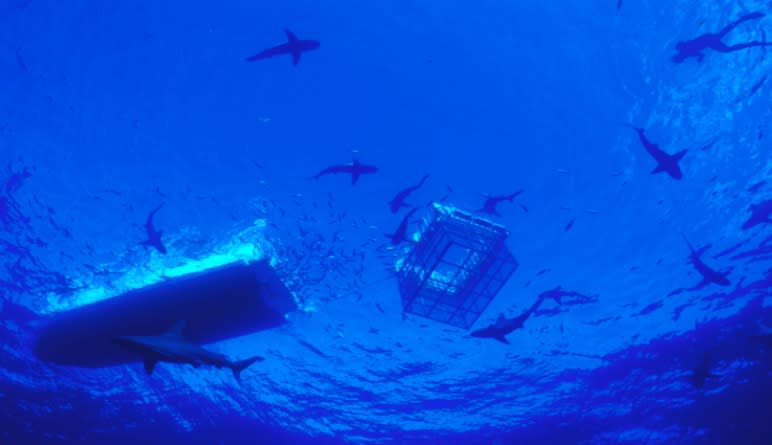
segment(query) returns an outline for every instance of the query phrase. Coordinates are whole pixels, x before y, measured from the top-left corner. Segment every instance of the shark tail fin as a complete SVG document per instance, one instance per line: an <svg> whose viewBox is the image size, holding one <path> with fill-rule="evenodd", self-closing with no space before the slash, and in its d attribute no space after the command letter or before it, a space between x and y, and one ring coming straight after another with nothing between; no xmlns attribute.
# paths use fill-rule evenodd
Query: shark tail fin
<svg viewBox="0 0 772 445"><path fill-rule="evenodd" d="M234 362L231 366L231 368L235 378L240 382L240 373L245 369L254 363L258 361L263 361L265 357L259 356L255 356L244 360Z"/></svg>

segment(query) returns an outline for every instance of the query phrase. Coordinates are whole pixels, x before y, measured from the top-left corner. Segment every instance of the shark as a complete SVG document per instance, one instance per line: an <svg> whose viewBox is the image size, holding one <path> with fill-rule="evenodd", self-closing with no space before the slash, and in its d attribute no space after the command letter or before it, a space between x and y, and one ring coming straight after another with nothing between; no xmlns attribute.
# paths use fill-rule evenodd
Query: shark
<svg viewBox="0 0 772 445"><path fill-rule="evenodd" d="M755 204L751 204L748 209L752 213L742 226L742 230L747 230L755 226L762 224L772 224L772 199Z"/></svg>
<svg viewBox="0 0 772 445"><path fill-rule="evenodd" d="M478 212L493 215L500 216L499 212L497 211L497 207L499 203L504 201L513 202L515 198L525 191L521 189L513 193L505 195L482 195L486 200L484 203L483 207L477 210Z"/></svg>
<svg viewBox="0 0 772 445"><path fill-rule="evenodd" d="M536 301L522 313L514 318L508 319L501 313L496 322L484 328L471 332L470 335L479 338L491 338L505 344L509 344L506 336L514 331L523 327L526 320L532 316L533 314L546 299L553 299L557 305L571 305L591 303L597 301L597 298L592 296L583 294L575 291L565 290L560 285L554 288L543 292L538 295Z"/></svg>
<svg viewBox="0 0 772 445"><path fill-rule="evenodd" d="M351 163L331 166L324 169L312 177L314 180L326 175L342 173L347 174L351 174L352 182L351 180L352 185L355 185L363 174L375 174L378 170L377 166L366 165L361 163L355 158Z"/></svg>
<svg viewBox="0 0 772 445"><path fill-rule="evenodd" d="M538 308L545 299L544 295L539 295L534 303L522 313L514 318L508 319L501 313L496 322L484 328L470 332L471 337L484 338L491 338L505 344L510 344L506 336L514 331L523 327L525 322ZM558 298L555 302L559 302Z"/></svg>
<svg viewBox="0 0 772 445"><path fill-rule="evenodd" d="M314 50L320 47L320 42L315 40L308 40L300 39L289 29L284 30L287 38L287 42L264 50L256 54L246 58L246 61L256 61L271 58L275 56L287 54L292 56L294 66L298 64L302 53Z"/></svg>
<svg viewBox="0 0 772 445"><path fill-rule="evenodd" d="M407 232L408 227L410 219L417 210L417 208L412 208L403 218L400 224L396 230L393 234L386 234L386 237L390 239L392 245L396 245L406 240Z"/></svg>
<svg viewBox="0 0 772 445"><path fill-rule="evenodd" d="M678 162L685 156L688 150L682 150L674 154L668 154L657 145L648 139L643 128L627 125L637 132L640 141L649 155L657 162L657 166L651 171L651 174L666 173L672 178L676 180L682 179L683 175Z"/></svg>
<svg viewBox="0 0 772 445"><path fill-rule="evenodd" d="M395 196L389 203L390 209L392 213L396 213L403 207L409 207L405 202L406 197L420 188L421 188L430 175L425 174L418 184L408 187L404 189L399 192Z"/></svg>
<svg viewBox="0 0 772 445"><path fill-rule="evenodd" d="M242 371L254 363L265 359L260 356L254 356L245 360L233 361L221 354L210 351L185 339L183 333L186 325L186 321L180 321L174 325L166 332L161 335L153 336L122 336L112 339L121 347L142 357L146 373L150 376L158 362L189 364L196 368L202 365L209 365L218 368L227 368L231 369L236 380L240 381L240 375Z"/></svg>
<svg viewBox="0 0 772 445"><path fill-rule="evenodd" d="M163 232L154 228L153 220L156 213L164 206L164 202L150 212L145 223L145 228L148 239L139 244L144 246L156 248L161 254L166 254L167 250L162 241L161 238Z"/></svg>
<svg viewBox="0 0 772 445"><path fill-rule="evenodd" d="M693 266L702 277L702 281L695 286L693 290L699 289L712 283L722 286L729 286L731 283L727 276L731 273L731 269L724 271L717 271L709 267L701 258L701 256L709 246L704 247L698 250L695 249L688 240L683 233L681 235L689 248L690 252L689 259Z"/></svg>

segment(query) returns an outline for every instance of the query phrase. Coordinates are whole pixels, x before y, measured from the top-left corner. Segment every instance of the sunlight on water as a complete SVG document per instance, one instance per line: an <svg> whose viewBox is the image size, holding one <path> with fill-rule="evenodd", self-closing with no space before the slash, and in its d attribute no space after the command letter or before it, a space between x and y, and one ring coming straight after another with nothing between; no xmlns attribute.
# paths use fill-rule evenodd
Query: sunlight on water
<svg viewBox="0 0 772 445"><path fill-rule="evenodd" d="M152 267L139 266L128 270L108 288L104 287L94 287L81 290L71 297L63 300L58 294L50 293L46 298L47 306L44 310L43 314L65 311L107 299L134 289L145 287L169 279L213 269L232 263L256 261L269 257L269 263L273 266L278 262L271 245L262 232L266 226L266 220L259 219L255 221L253 225L235 235L226 243L221 246L212 248L212 253L202 258L195 259L185 258L172 259L179 264L169 265L169 257L161 257L154 254L150 260Z"/></svg>

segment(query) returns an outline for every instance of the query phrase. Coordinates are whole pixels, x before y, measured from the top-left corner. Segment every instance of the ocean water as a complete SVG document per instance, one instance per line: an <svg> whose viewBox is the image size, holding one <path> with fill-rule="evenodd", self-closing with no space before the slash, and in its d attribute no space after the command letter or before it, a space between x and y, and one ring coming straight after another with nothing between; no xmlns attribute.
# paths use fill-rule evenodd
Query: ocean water
<svg viewBox="0 0 772 445"><path fill-rule="evenodd" d="M556 444L772 444L772 148L769 137L772 53L764 44L772 27L769 1L449 1L129 2L0 0L0 411L0 444ZM228 370L162 363L148 376L140 363L95 369L64 366L41 361L33 353L36 335L48 317L185 273L225 263L269 259L300 306L280 327L204 346L230 357L265 356L244 371L240 385ZM520 265L470 330L404 313L395 273L430 202L443 202L507 228L506 244ZM428 179L405 199L414 209L405 241L393 246L388 239L410 210L392 213L387 202L428 174ZM292 53L246 59L288 41L284 30L320 44L294 59ZM498 317L528 316L501 341L477 333L503 326ZM332 165L350 171L353 159L378 168L356 180L345 171L311 178ZM147 244L146 220L154 208L153 228L160 231L166 254ZM523 191L486 214L485 199ZM574 295L549 299L556 286ZM678 47L697 57L675 61Z"/></svg>

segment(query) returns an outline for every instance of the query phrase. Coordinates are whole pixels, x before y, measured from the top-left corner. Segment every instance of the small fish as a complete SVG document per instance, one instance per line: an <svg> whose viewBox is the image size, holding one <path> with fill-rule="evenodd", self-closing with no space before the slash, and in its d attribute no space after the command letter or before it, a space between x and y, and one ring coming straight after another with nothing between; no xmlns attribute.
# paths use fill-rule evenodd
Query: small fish
<svg viewBox="0 0 772 445"><path fill-rule="evenodd" d="M750 97L754 95L763 85L768 77L765 74L758 82L754 84L748 96Z"/></svg>

